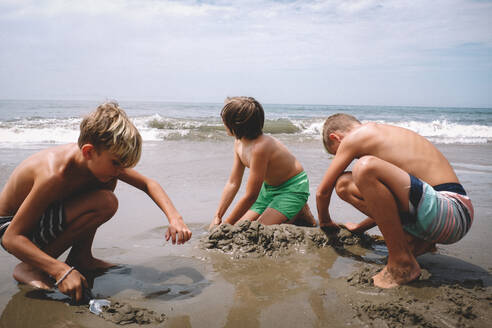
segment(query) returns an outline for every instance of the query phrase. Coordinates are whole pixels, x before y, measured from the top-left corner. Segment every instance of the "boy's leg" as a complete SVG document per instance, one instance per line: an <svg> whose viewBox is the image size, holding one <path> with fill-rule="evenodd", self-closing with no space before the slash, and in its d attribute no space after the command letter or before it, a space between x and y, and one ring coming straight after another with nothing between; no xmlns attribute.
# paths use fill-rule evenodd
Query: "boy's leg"
<svg viewBox="0 0 492 328"><path fill-rule="evenodd" d="M317 223L310 209L308 204L306 203L303 207L288 223L290 223L298 226L315 227L317 226Z"/></svg>
<svg viewBox="0 0 492 328"><path fill-rule="evenodd" d="M265 225L281 224L287 221L287 217L283 214L274 208L268 207L258 219L258 222Z"/></svg>
<svg viewBox="0 0 492 328"><path fill-rule="evenodd" d="M98 190L83 194L68 200L64 203L65 213L65 229L59 236L45 247L43 247L43 251L55 258L57 258L72 245L72 249L66 261L80 270L87 270L111 267L112 264L93 258L91 250L92 242L97 228L112 217L116 211L118 205L116 197L112 191L108 190ZM16 280L20 282L29 284L36 287L48 289L52 287L52 281L45 273L34 267L26 263L22 262L15 267L13 275Z"/></svg>
<svg viewBox="0 0 492 328"><path fill-rule="evenodd" d="M351 223L345 224L345 227L351 231L357 233L361 233L373 227L372 222L375 222L358 188L355 183L351 172L346 172L340 176L336 183L336 191L338 196L355 207L369 217L359 224ZM428 242L418 238L404 231L407 241L414 256L418 256L428 252L432 252L436 250L435 243Z"/></svg>
<svg viewBox="0 0 492 328"><path fill-rule="evenodd" d="M388 264L383 270L373 277L375 286L388 288L409 282L417 278L420 274L420 268L407 241L400 219L400 212L408 212L410 180L408 173L388 162L372 156L365 156L358 160L354 167L352 178L360 193L361 198L355 201L357 208L367 210L366 214L375 220L385 239L388 249Z"/></svg>
<svg viewBox="0 0 492 328"><path fill-rule="evenodd" d="M250 209L236 222L236 224L243 220L256 221L260 216L260 214Z"/></svg>

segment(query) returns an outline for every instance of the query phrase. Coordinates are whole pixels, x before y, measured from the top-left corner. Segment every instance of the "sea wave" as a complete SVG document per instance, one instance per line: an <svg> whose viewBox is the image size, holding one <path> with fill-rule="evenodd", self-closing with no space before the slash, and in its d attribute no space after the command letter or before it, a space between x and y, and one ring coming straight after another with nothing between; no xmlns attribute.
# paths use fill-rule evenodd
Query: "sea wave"
<svg viewBox="0 0 492 328"><path fill-rule="evenodd" d="M158 114L152 115L131 117L145 141L180 140L184 139L196 141L205 140L227 140L228 136L220 118L203 117L199 118L177 118L165 117ZM50 143L57 144L77 141L79 131L80 118L70 118L62 119L56 118L50 119L35 117L18 120L0 121L0 146L13 146L23 144ZM427 122L412 120L410 121L380 122L387 123L410 129L424 136L437 143L451 144L455 143L462 144L475 144L492 143L492 126L487 125L451 123L445 120L438 120ZM312 140L321 139L324 118L308 118L300 119L278 118L276 119L266 119L263 132L282 138L302 140Z"/></svg>

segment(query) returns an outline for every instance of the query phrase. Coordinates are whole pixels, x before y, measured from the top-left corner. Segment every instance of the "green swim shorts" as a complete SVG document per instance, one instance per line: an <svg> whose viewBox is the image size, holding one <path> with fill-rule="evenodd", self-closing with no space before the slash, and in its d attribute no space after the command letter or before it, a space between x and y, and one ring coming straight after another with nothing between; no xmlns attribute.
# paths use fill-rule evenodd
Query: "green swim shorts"
<svg viewBox="0 0 492 328"><path fill-rule="evenodd" d="M278 186L273 186L269 185L264 182L257 199L251 208L251 210L261 215L267 208L272 208L278 211L287 217L288 220L292 219L303 207L306 203L310 194L309 191L309 181L306 172L303 171L282 184Z"/></svg>

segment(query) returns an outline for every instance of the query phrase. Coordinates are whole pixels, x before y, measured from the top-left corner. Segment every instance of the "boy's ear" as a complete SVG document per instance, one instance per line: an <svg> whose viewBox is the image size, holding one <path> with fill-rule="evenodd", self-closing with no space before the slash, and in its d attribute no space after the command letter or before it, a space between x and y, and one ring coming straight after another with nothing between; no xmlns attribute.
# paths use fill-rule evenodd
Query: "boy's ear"
<svg viewBox="0 0 492 328"><path fill-rule="evenodd" d="M95 147L91 144L84 144L81 148L82 153L85 159L91 159L94 151L95 151Z"/></svg>
<svg viewBox="0 0 492 328"><path fill-rule="evenodd" d="M330 133L328 137L332 142L335 141L336 141L340 142L341 140L340 136L334 133Z"/></svg>

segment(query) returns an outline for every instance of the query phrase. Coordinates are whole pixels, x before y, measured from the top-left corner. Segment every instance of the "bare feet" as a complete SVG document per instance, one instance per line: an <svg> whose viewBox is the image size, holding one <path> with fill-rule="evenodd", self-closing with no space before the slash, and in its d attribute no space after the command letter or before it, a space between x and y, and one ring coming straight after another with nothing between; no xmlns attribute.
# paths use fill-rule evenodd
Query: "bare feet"
<svg viewBox="0 0 492 328"><path fill-rule="evenodd" d="M13 274L14 279L20 283L24 283L37 288L45 289L50 290L53 286L53 281L47 274L40 270L26 263L22 262L17 265L14 269Z"/></svg>
<svg viewBox="0 0 492 328"><path fill-rule="evenodd" d="M408 269L402 268L398 268L392 269L393 273L389 271L388 266L386 266L377 274L373 277L374 285L381 288L393 288L410 282L416 279L420 276L421 271L420 267L417 262L415 267L414 265Z"/></svg>
<svg viewBox="0 0 492 328"><path fill-rule="evenodd" d="M434 243L428 242L413 236L407 233L406 234L406 238L410 249L412 253L415 257L422 255L428 252L435 252L437 251L436 244Z"/></svg>
<svg viewBox="0 0 492 328"><path fill-rule="evenodd" d="M302 209L296 215L291 222L293 224L298 226L315 227L317 226L317 223L310 209L308 204L306 203Z"/></svg>
<svg viewBox="0 0 492 328"><path fill-rule="evenodd" d="M93 271L105 270L118 265L111 263L89 256L91 257L72 259L71 257L67 258L66 262L68 265L76 267L80 271L86 271L84 272Z"/></svg>

